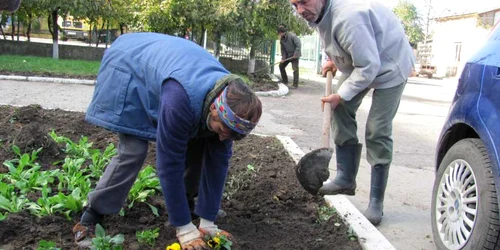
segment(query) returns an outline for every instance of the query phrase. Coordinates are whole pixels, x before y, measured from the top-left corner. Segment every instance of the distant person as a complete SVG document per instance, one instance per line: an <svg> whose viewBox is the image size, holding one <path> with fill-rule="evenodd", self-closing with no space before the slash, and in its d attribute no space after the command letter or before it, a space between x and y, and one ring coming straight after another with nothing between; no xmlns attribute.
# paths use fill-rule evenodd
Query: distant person
<svg viewBox="0 0 500 250"><path fill-rule="evenodd" d="M21 2L21 0L0 0L0 11L5 11L12 12L17 11L20 6Z"/></svg>
<svg viewBox="0 0 500 250"><path fill-rule="evenodd" d="M191 41L162 34L146 33L133 33L120 36L105 53L99 71L93 97L86 114L85 121L118 133L118 153L107 166L95 189L88 196L88 206L83 213L80 222L73 227L74 238L79 247L88 247L95 232L95 224L102 223L103 215L117 214L123 206L131 188L145 160L148 150L148 141L156 141L156 166L166 204L169 223L176 228L176 235L183 249L207 249L203 240L204 234L213 236L219 233L231 237L229 233L218 228L214 223L219 211L232 150L233 140L241 140L253 130L262 115L262 106L260 101L239 76L231 74L211 55L204 49ZM195 226L192 221L195 215L200 217L199 225Z"/></svg>
<svg viewBox="0 0 500 250"><path fill-rule="evenodd" d="M332 61L327 61L323 66L323 71L338 69L342 74L338 81L336 93L323 97L320 101L330 103L333 111L332 120L333 135L336 148L337 175L334 180L325 183L319 192L328 195L339 194L354 195L362 148L357 135L357 126L356 113L367 93L373 88L372 101L365 128L366 153L367 159L371 166L371 186L369 203L364 215L372 224L377 225L381 222L383 215L383 203L393 151L392 126L407 79L412 70L413 64L412 51L399 20L391 10L377 2L350 0L339 1L331 0L289 0L299 15L309 22L309 25L318 31L327 54Z"/></svg>
<svg viewBox="0 0 500 250"><path fill-rule="evenodd" d="M288 85L288 78L285 69L289 63L292 63L293 75L293 88L297 88L299 80L299 59L301 55L301 43L299 38L292 32L287 31L286 26L280 25L277 30L280 40L281 54L282 58L279 65L280 73L282 78L282 82L286 85Z"/></svg>

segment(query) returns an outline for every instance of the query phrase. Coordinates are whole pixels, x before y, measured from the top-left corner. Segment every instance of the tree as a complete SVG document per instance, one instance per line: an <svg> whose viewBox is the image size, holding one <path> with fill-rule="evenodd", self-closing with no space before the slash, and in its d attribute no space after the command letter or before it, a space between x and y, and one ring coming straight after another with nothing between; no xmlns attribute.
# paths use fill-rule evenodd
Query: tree
<svg viewBox="0 0 500 250"><path fill-rule="evenodd" d="M288 0L239 0L239 21L236 26L236 30L240 36L250 48L248 73L253 73L255 66L255 58L256 48L265 41L274 40L277 38L277 27L281 24L285 24L289 27L292 27L288 30L294 31L298 34L311 33L311 31L307 26L304 21L294 14L294 11Z"/></svg>
<svg viewBox="0 0 500 250"><path fill-rule="evenodd" d="M392 11L398 16L401 21L404 28L405 32L409 39L410 43L416 44L423 40L422 19L419 15L416 7L411 3L405 0L400 0L397 5Z"/></svg>
<svg viewBox="0 0 500 250"><path fill-rule="evenodd" d="M43 15L42 5L40 5L40 2L36 0L23 0L21 5L17 13L18 16L24 16L25 24L27 24L27 29L26 34L28 41L30 41L31 35L31 31L33 19L35 18Z"/></svg>
<svg viewBox="0 0 500 250"><path fill-rule="evenodd" d="M68 14L70 10L77 9L81 6L81 0L68 0L64 1L54 0L41 0L37 2L40 4L40 8L48 11L49 16L48 20L49 24L49 31L51 32L53 41L53 58L58 60L59 56L58 43L59 30L58 19L59 15L64 16Z"/></svg>

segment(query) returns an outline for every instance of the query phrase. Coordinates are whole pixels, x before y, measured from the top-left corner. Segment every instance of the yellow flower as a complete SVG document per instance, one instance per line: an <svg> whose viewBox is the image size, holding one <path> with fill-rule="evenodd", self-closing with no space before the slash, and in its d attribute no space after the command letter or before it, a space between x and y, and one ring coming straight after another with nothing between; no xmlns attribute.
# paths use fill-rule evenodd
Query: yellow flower
<svg viewBox="0 0 500 250"><path fill-rule="evenodd" d="M219 237L214 237L213 240L214 241L218 244L217 245L221 243L221 241Z"/></svg>
<svg viewBox="0 0 500 250"><path fill-rule="evenodd" d="M166 247L166 250L181 250L181 247L179 243L175 243L171 244L172 245Z"/></svg>
<svg viewBox="0 0 500 250"><path fill-rule="evenodd" d="M213 239L209 239L207 242L207 245L212 248L214 248L219 245L219 242L214 239L216 238L211 238Z"/></svg>

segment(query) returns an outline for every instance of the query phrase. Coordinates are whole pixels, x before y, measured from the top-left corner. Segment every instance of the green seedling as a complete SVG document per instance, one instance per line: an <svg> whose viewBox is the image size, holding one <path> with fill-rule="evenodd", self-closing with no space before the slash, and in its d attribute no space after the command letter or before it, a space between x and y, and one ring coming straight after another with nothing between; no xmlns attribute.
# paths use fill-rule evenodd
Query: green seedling
<svg viewBox="0 0 500 250"><path fill-rule="evenodd" d="M11 213L17 213L23 211L27 205L29 200L24 197L23 195L19 196L15 193L13 192L5 196L1 194L0 195L0 212L3 211Z"/></svg>
<svg viewBox="0 0 500 250"><path fill-rule="evenodd" d="M231 247L233 243L224 235L218 233L213 237L211 237L208 235L205 236L205 240L210 249L215 250L231 250Z"/></svg>
<svg viewBox="0 0 500 250"><path fill-rule="evenodd" d="M34 161L38 158L37 157L38 153L43 149L41 148L35 150L30 154L25 153L21 155L20 149L15 145L11 147L13 151L19 158L6 161L2 164L8 168L8 173L2 177L21 190L19 191L24 194L29 192L33 187L37 186L40 179L39 176L40 165Z"/></svg>
<svg viewBox="0 0 500 250"><path fill-rule="evenodd" d="M326 206L323 206L319 207L317 212L318 212L316 223L321 224L327 223L336 212L335 208Z"/></svg>
<svg viewBox="0 0 500 250"><path fill-rule="evenodd" d="M119 250L123 249L122 245L124 241L124 236L123 234L119 234L113 237L109 236L111 235L106 235L104 229L100 224L96 224L96 237L92 239L92 244L90 247L91 250Z"/></svg>
<svg viewBox="0 0 500 250"><path fill-rule="evenodd" d="M42 240L39 242L39 246L35 249L38 250L61 250L61 248L57 248L55 242Z"/></svg>
<svg viewBox="0 0 500 250"><path fill-rule="evenodd" d="M0 222L5 220L7 217L8 213L4 213L0 212Z"/></svg>
<svg viewBox="0 0 500 250"><path fill-rule="evenodd" d="M140 202L147 204L151 209L154 215L159 216L157 208L150 204L146 202L147 198L155 194L156 192L161 190L159 179L156 174L156 170L151 166L149 165L142 169L139 173L137 178L129 193L128 197L129 203L128 208L133 207L135 203Z"/></svg>
<svg viewBox="0 0 500 250"><path fill-rule="evenodd" d="M143 244L148 245L152 248L155 244L155 242L159 235L159 228L154 228L156 229L152 229L141 231L137 231L136 233L136 237L139 243Z"/></svg>
<svg viewBox="0 0 500 250"><path fill-rule="evenodd" d="M354 241L358 240L358 236L357 235L352 227L349 227L347 234L347 235L349 239L349 240Z"/></svg>
<svg viewBox="0 0 500 250"><path fill-rule="evenodd" d="M251 183L251 178L255 177L257 172L256 168L252 165L248 164L245 172L241 172L235 175L231 175L226 182L225 193L224 191L223 197L229 200L231 199L233 195L246 186L250 183Z"/></svg>
<svg viewBox="0 0 500 250"><path fill-rule="evenodd" d="M28 202L27 207L30 212L34 215L38 217L43 217L49 215L54 215L57 213L64 213L64 204L59 203L59 200L57 196L53 196L49 197L50 192L51 194L51 188L46 187L41 190L42 197L38 198L37 202Z"/></svg>

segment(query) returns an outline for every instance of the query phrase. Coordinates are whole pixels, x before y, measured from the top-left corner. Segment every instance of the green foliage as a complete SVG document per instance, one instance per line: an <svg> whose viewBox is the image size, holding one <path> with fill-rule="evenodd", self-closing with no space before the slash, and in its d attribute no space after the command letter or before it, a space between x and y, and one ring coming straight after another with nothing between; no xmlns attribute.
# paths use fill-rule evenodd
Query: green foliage
<svg viewBox="0 0 500 250"><path fill-rule="evenodd" d="M249 164L247 167L246 171L240 172L234 175L229 176L226 182L225 186L225 190L223 194L223 197L228 200L230 200L231 199L233 195L246 186L250 183L252 178L256 177L256 173L257 171L254 166Z"/></svg>
<svg viewBox="0 0 500 250"><path fill-rule="evenodd" d="M38 217L60 214L71 220L71 214L82 209L91 188L91 179L100 177L102 170L116 152L114 145L110 144L102 153L97 149L91 148L92 145L85 136L80 140L78 144L63 136L59 136L52 132L51 137L58 142L67 144L65 150L68 154L60 168L55 170L41 171L39 164L35 162L41 149L35 150L30 154L21 152L17 146L13 146L12 150L19 158L5 161L3 165L8 168L8 172L0 175L0 220L4 220L8 213L16 213L27 209L34 215ZM27 194L35 197L36 201L26 199ZM88 168L84 165L88 163Z"/></svg>
<svg viewBox="0 0 500 250"><path fill-rule="evenodd" d="M42 241L39 242L39 246L35 249L38 250L59 250L62 248L57 248L55 242L42 240Z"/></svg>
<svg viewBox="0 0 500 250"><path fill-rule="evenodd" d="M392 11L398 16L401 21L404 28L405 32L408 37L410 42L416 44L422 40L424 36L422 25L422 19L418 12L416 7L413 4L406 0L400 0L397 5Z"/></svg>
<svg viewBox="0 0 500 250"><path fill-rule="evenodd" d="M136 237L139 243L149 245L150 247L154 247L156 239L158 238L159 234L159 228L154 228L156 229L150 229L142 231L137 231L136 233Z"/></svg>
<svg viewBox="0 0 500 250"><path fill-rule="evenodd" d="M147 204L151 209L154 215L159 216L157 208L150 204L146 202L148 197L154 195L157 191L161 190L159 179L156 174L156 169L149 165L142 169L139 173L137 178L128 195L129 204L128 207L131 208L137 202L141 202Z"/></svg>
<svg viewBox="0 0 500 250"><path fill-rule="evenodd" d="M321 224L323 224L329 222L330 218L336 213L336 209L332 207L324 206L320 206L317 211L318 214L317 215L316 223Z"/></svg>
<svg viewBox="0 0 500 250"><path fill-rule="evenodd" d="M96 237L92 239L92 244L90 247L91 250L119 250L123 249L122 245L124 241L124 236L123 234L119 234L113 237L109 236L111 235L106 235L104 229L100 224L96 224Z"/></svg>
<svg viewBox="0 0 500 250"><path fill-rule="evenodd" d="M205 241L209 247L210 249L217 250L231 250L231 246L233 245L232 241L227 238L226 236L219 233L217 233L214 237L210 237L210 235L206 235L205 237Z"/></svg>
<svg viewBox="0 0 500 250"><path fill-rule="evenodd" d="M24 56L4 55L0 55L0 70L12 72L21 72L42 73L63 74L69 76L78 76L85 77L96 76L100 65L100 62L73 60L55 60L51 58L43 57Z"/></svg>

